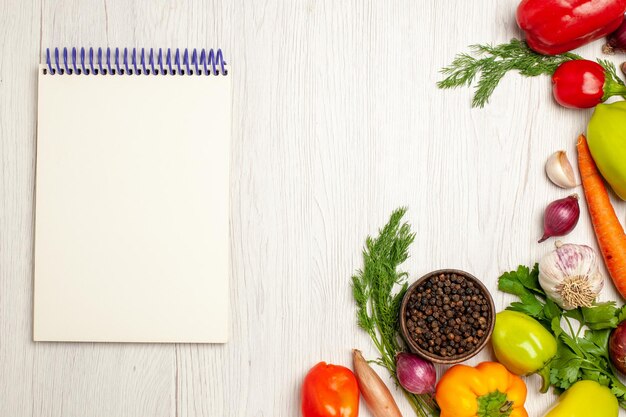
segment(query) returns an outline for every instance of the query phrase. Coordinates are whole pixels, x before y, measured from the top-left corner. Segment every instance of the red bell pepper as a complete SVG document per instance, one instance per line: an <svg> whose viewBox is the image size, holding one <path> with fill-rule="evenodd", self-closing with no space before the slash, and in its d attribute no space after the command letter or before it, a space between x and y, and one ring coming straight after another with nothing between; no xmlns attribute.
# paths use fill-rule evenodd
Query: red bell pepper
<svg viewBox="0 0 626 417"><path fill-rule="evenodd" d="M559 66L552 76L553 90L553 94L556 101L564 107L573 108L591 108L604 101L610 97L615 95L626 96L626 87L622 84L618 83L613 80L612 76L606 74L606 70L599 64L593 61L585 60L572 60L565 62Z"/></svg>
<svg viewBox="0 0 626 417"><path fill-rule="evenodd" d="M304 379L302 390L302 417L358 417L359 405L359 394L358 383L352 371L346 367L320 362L311 369Z"/></svg>
<svg viewBox="0 0 626 417"><path fill-rule="evenodd" d="M526 41L530 48L541 54L552 55L563 53L605 36L618 28L624 19L624 14L626 10L626 0L522 0L518 7L516 16L518 25L526 34Z"/></svg>

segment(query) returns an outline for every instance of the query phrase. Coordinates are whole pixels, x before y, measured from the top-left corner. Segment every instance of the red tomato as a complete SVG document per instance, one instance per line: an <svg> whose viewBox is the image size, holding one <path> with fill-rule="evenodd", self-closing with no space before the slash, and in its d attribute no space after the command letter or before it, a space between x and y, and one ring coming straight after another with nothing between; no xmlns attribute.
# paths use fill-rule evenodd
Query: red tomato
<svg viewBox="0 0 626 417"><path fill-rule="evenodd" d="M359 408L359 393L357 380L351 370L345 367L320 362L311 369L304 379L302 390L302 417L357 417Z"/></svg>

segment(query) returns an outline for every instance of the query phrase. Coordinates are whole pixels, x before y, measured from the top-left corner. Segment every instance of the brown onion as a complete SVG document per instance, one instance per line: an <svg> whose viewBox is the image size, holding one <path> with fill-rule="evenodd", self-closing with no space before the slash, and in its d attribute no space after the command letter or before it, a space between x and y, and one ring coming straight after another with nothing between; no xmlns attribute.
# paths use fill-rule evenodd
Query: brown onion
<svg viewBox="0 0 626 417"><path fill-rule="evenodd" d="M538 243L540 243L554 236L563 236L569 233L574 229L578 222L580 214L580 208L577 193L565 198L554 201L547 206L544 215L544 234Z"/></svg>
<svg viewBox="0 0 626 417"><path fill-rule="evenodd" d="M353 349L353 369L356 376L361 394L367 405L371 413L375 417L403 417L390 391L377 373L372 369L364 358L359 350Z"/></svg>

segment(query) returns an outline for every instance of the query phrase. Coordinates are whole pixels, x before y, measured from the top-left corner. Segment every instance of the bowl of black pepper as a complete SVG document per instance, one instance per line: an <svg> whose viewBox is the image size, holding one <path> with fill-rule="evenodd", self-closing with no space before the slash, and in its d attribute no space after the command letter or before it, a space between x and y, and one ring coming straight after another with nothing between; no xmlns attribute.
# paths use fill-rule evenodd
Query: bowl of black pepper
<svg viewBox="0 0 626 417"><path fill-rule="evenodd" d="M401 304L400 315L401 332L410 350L414 353L435 363L452 364L462 362L472 357L484 348L492 333L495 322L495 308L493 300L489 292L482 282L469 273L458 270L446 269L432 272L419 279L408 288Z"/></svg>

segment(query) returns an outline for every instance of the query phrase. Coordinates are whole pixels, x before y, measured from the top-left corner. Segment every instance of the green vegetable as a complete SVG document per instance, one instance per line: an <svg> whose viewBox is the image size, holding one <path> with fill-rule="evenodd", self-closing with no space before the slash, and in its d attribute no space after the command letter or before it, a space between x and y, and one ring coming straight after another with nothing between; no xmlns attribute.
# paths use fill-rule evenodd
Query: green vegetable
<svg viewBox="0 0 626 417"><path fill-rule="evenodd" d="M352 278L353 296L357 305L357 315L358 325L369 334L381 356L375 362L388 370L398 386L402 390L417 416L422 417L430 416L436 413L437 406L429 395L418 395L410 393L400 386L397 379L395 355L405 350L399 331L399 314L401 302L408 285L405 281L408 274L397 269L408 257L408 249L415 237L407 223L400 223L407 209L401 208L393 212L389 221L375 238L367 237L363 255L364 266ZM393 293L398 284L399 290Z"/></svg>
<svg viewBox="0 0 626 417"><path fill-rule="evenodd" d="M572 52L559 55L542 55L531 50L524 41L513 39L507 44L493 45L474 45L470 46L472 54L465 53L457 55L450 65L442 69L441 73L448 77L437 83L438 87L445 89L472 85L475 78L479 76L472 103L472 107L484 107L498 84L507 72L515 70L525 77L532 77L542 75L551 75L562 62L582 58Z"/></svg>
<svg viewBox="0 0 626 417"><path fill-rule="evenodd" d="M611 330L626 317L626 306L618 309L614 302L598 303L588 308L584 307L565 311L548 298L538 283L538 267L536 264L532 270L522 265L515 271L507 272L500 277L498 282L500 290L517 296L521 301L511 303L507 309L520 312L534 318L557 338L557 352L550 364L550 383L559 392L569 388L578 381L591 380L609 388L622 408L626 408L626 386L619 380L609 359L608 348L608 341ZM565 326L561 325L562 320Z"/></svg>
<svg viewBox="0 0 626 417"><path fill-rule="evenodd" d="M555 356L557 349L557 343L555 337L536 320L525 314L514 311L506 310L497 314L494 330L491 339L495 354L499 362L505 366L509 371L517 375L526 375L538 372L543 378L542 392L547 391L550 381L550 371L549 362Z"/></svg>
<svg viewBox="0 0 626 417"><path fill-rule="evenodd" d="M601 104L597 105L587 128L587 141L594 160L602 175L621 198L626 201L626 101L620 101L609 104Z"/></svg>
<svg viewBox="0 0 626 417"><path fill-rule="evenodd" d="M557 404L544 416L547 417L617 417L619 413L618 403L616 399L608 388L594 381L585 380L577 382L559 397Z"/></svg>
<svg viewBox="0 0 626 417"><path fill-rule="evenodd" d="M552 75L559 65L567 61L583 59L580 55L569 52L557 55L542 55L531 50L525 42L517 39L513 39L508 43L495 46L486 44L470 46L471 53L458 54L450 65L441 69L441 73L447 77L437 83L438 88L446 89L472 85L477 77L478 79L471 107L484 107L498 84L507 72L516 71L526 77L533 77L541 75ZM598 63L604 67L609 77L616 73L614 65L608 61L598 60Z"/></svg>

